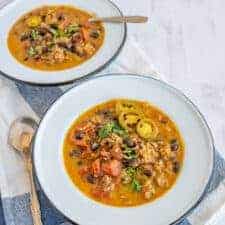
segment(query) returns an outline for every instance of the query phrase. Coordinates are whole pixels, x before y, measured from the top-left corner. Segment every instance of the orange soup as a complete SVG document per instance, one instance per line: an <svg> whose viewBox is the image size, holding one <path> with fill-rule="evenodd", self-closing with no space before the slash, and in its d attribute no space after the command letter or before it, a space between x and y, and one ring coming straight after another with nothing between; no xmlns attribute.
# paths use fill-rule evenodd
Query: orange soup
<svg viewBox="0 0 225 225"><path fill-rule="evenodd" d="M87 196L95 200L109 205L122 207L135 206L150 202L166 193L174 184L178 176L182 166L184 155L184 145L180 134L174 122L162 111L146 102L123 99L114 99L96 106L83 113L72 125L65 138L63 151L65 168L73 183Z"/></svg>
<svg viewBox="0 0 225 225"><path fill-rule="evenodd" d="M8 38L8 47L12 55L21 63L31 68L35 69L51 71L57 70L61 70L77 66L93 56L103 44L105 32L102 23L89 23L88 19L92 17L88 12L69 6L43 6L43 7L35 9L24 15L14 24L9 33Z"/></svg>

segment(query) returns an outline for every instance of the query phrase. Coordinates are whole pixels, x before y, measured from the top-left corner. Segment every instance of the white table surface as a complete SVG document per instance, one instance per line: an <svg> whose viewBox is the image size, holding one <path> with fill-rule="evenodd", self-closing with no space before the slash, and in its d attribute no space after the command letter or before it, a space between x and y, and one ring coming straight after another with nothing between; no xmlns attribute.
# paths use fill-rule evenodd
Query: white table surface
<svg viewBox="0 0 225 225"><path fill-rule="evenodd" d="M142 43L143 47L147 52L153 63L158 70L165 75L168 81L191 98L205 116L213 132L217 149L225 156L225 26L225 0L129 0L114 0L120 7L124 13L128 15L137 14L149 15L150 19L150 23L143 25L129 25L128 30L128 35L134 35L137 40Z"/></svg>

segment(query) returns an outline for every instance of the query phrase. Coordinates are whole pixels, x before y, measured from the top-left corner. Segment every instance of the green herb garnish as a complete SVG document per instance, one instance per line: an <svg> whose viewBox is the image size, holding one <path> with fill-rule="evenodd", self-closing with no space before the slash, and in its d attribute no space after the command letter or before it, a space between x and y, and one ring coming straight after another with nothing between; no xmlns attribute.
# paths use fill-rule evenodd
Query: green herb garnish
<svg viewBox="0 0 225 225"><path fill-rule="evenodd" d="M36 55L37 53L34 47L31 46L28 50L27 53L29 57L32 57Z"/></svg>
<svg viewBox="0 0 225 225"><path fill-rule="evenodd" d="M132 189L137 192L140 192L142 188L142 186L139 181L134 178L131 184Z"/></svg>
<svg viewBox="0 0 225 225"><path fill-rule="evenodd" d="M71 25L69 25L64 31L67 36L71 36L75 33L79 31L80 29L79 25L75 24Z"/></svg>
<svg viewBox="0 0 225 225"><path fill-rule="evenodd" d="M99 130L98 135L100 138L104 138L108 137L111 133L115 133L121 136L125 135L126 133L126 131L122 128L121 128L117 122L113 121L107 123Z"/></svg>
<svg viewBox="0 0 225 225"><path fill-rule="evenodd" d="M58 28L50 28L51 33L52 33L54 38L65 37L66 35L64 31Z"/></svg>
<svg viewBox="0 0 225 225"><path fill-rule="evenodd" d="M126 174L132 178L133 179L136 174L137 171L136 168L132 167L127 167L125 170Z"/></svg>
<svg viewBox="0 0 225 225"><path fill-rule="evenodd" d="M135 149L127 147L126 145L125 148L123 151L124 158L130 160L130 159L134 159L138 157L137 156Z"/></svg>
<svg viewBox="0 0 225 225"><path fill-rule="evenodd" d="M124 138L128 135L127 134L126 130L125 130L116 122L114 122L113 133L115 133Z"/></svg>
<svg viewBox="0 0 225 225"><path fill-rule="evenodd" d="M112 132L113 128L113 123L112 122L108 122L110 123L106 123L103 127L102 126L98 133L98 136L101 138L105 138L109 136Z"/></svg>
<svg viewBox="0 0 225 225"><path fill-rule="evenodd" d="M34 30L31 30L30 36L32 40L37 40L39 36L39 32L37 30L33 29Z"/></svg>
<svg viewBox="0 0 225 225"><path fill-rule="evenodd" d="M135 178L138 170L138 168L131 167L127 167L125 170L126 173L131 179L132 180L131 185L132 190L137 192L141 191L142 186L141 185L139 181Z"/></svg>

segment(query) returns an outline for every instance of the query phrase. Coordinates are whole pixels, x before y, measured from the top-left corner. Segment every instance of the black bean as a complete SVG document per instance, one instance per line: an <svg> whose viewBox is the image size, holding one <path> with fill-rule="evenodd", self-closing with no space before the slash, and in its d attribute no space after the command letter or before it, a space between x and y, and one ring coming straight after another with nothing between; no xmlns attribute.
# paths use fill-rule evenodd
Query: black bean
<svg viewBox="0 0 225 225"><path fill-rule="evenodd" d="M152 171L148 170L144 170L143 173L147 176L149 177L152 176Z"/></svg>
<svg viewBox="0 0 225 225"><path fill-rule="evenodd" d="M126 167L124 168L129 167L129 160L125 159L123 159L122 162L123 167Z"/></svg>
<svg viewBox="0 0 225 225"><path fill-rule="evenodd" d="M38 54L37 54L34 56L32 57L36 60L38 60L42 57Z"/></svg>
<svg viewBox="0 0 225 225"><path fill-rule="evenodd" d="M88 174L86 177L88 183L94 184L95 183L95 179L93 175L92 174Z"/></svg>
<svg viewBox="0 0 225 225"><path fill-rule="evenodd" d="M104 116L106 118L110 117L111 118L112 116L112 112L109 110L105 110L107 109L103 110L102 110L98 112L98 114Z"/></svg>
<svg viewBox="0 0 225 225"><path fill-rule="evenodd" d="M64 15L62 14L61 13L58 17L59 22L60 21L65 19Z"/></svg>
<svg viewBox="0 0 225 225"><path fill-rule="evenodd" d="M99 143L95 142L91 144L91 149L92 151L96 151L99 147L100 146Z"/></svg>
<svg viewBox="0 0 225 225"><path fill-rule="evenodd" d="M20 40L23 41L27 40L29 38L29 34L27 33L25 33L21 35Z"/></svg>
<svg viewBox="0 0 225 225"><path fill-rule="evenodd" d="M101 112L105 115L107 115L111 112L108 110L104 110Z"/></svg>
<svg viewBox="0 0 225 225"><path fill-rule="evenodd" d="M72 44L70 48L70 51L74 53L80 57L84 57L86 53L84 50L84 48L80 46L76 46L76 44Z"/></svg>
<svg viewBox="0 0 225 225"><path fill-rule="evenodd" d="M51 26L50 27L54 29L58 29L58 24L54 23L49 25Z"/></svg>
<svg viewBox="0 0 225 225"><path fill-rule="evenodd" d="M44 54L48 52L49 50L50 49L46 46L43 46L42 49L42 53Z"/></svg>
<svg viewBox="0 0 225 225"><path fill-rule="evenodd" d="M125 145L126 144L128 147L132 148L136 146L136 144L133 140L129 138L125 138L123 141Z"/></svg>
<svg viewBox="0 0 225 225"><path fill-rule="evenodd" d="M171 151L177 151L179 148L179 144L177 140L175 139L171 140L170 143Z"/></svg>
<svg viewBox="0 0 225 225"><path fill-rule="evenodd" d="M105 146L110 149L113 147L113 143L107 140L105 142Z"/></svg>
<svg viewBox="0 0 225 225"><path fill-rule="evenodd" d="M178 173L180 169L180 163L176 161L173 163L173 171L174 173Z"/></svg>
<svg viewBox="0 0 225 225"><path fill-rule="evenodd" d="M143 164L145 165L141 165L143 166L141 167L144 174L149 177L152 176L153 170L153 166L150 164Z"/></svg>
<svg viewBox="0 0 225 225"><path fill-rule="evenodd" d="M80 166L84 163L82 161L78 161L77 164L79 166Z"/></svg>
<svg viewBox="0 0 225 225"><path fill-rule="evenodd" d="M45 21L46 17L46 15L42 15L41 18L42 21Z"/></svg>
<svg viewBox="0 0 225 225"><path fill-rule="evenodd" d="M90 37L95 38L93 39L97 39L99 36L99 31L95 30L94 30L90 32Z"/></svg>
<svg viewBox="0 0 225 225"><path fill-rule="evenodd" d="M123 167L138 167L140 164L139 160L135 159L123 159L122 161Z"/></svg>
<svg viewBox="0 0 225 225"><path fill-rule="evenodd" d="M76 133L75 136L76 139L80 140L84 137L84 133L79 131L79 132Z"/></svg>
<svg viewBox="0 0 225 225"><path fill-rule="evenodd" d="M38 30L39 34L42 36L43 36L48 33L48 30L45 28L41 28L41 26Z"/></svg>
<svg viewBox="0 0 225 225"><path fill-rule="evenodd" d="M132 167L138 167L140 165L140 161L137 159L130 159L129 162L129 166Z"/></svg>
<svg viewBox="0 0 225 225"><path fill-rule="evenodd" d="M67 43L62 41L63 42L58 42L58 46L60 47L67 48Z"/></svg>
<svg viewBox="0 0 225 225"><path fill-rule="evenodd" d="M81 154L83 152L79 149L73 149L69 154L70 157L79 157Z"/></svg>

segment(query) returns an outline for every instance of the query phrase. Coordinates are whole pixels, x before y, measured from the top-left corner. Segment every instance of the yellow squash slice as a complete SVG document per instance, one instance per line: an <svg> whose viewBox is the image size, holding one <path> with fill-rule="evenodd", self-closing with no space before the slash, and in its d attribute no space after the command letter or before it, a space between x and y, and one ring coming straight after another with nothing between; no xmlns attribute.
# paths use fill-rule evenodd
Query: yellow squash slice
<svg viewBox="0 0 225 225"><path fill-rule="evenodd" d="M41 24L41 20L40 16L32 16L28 18L27 21L27 25L30 27L34 28L40 25Z"/></svg>
<svg viewBox="0 0 225 225"><path fill-rule="evenodd" d="M131 130L138 122L141 118L139 114L131 112L122 112L119 116L119 123L123 128L127 130Z"/></svg>
<svg viewBox="0 0 225 225"><path fill-rule="evenodd" d="M141 119L138 123L136 127L136 130L140 137L144 138L145 139L153 139L157 136L158 132L158 129L152 121L148 119Z"/></svg>

